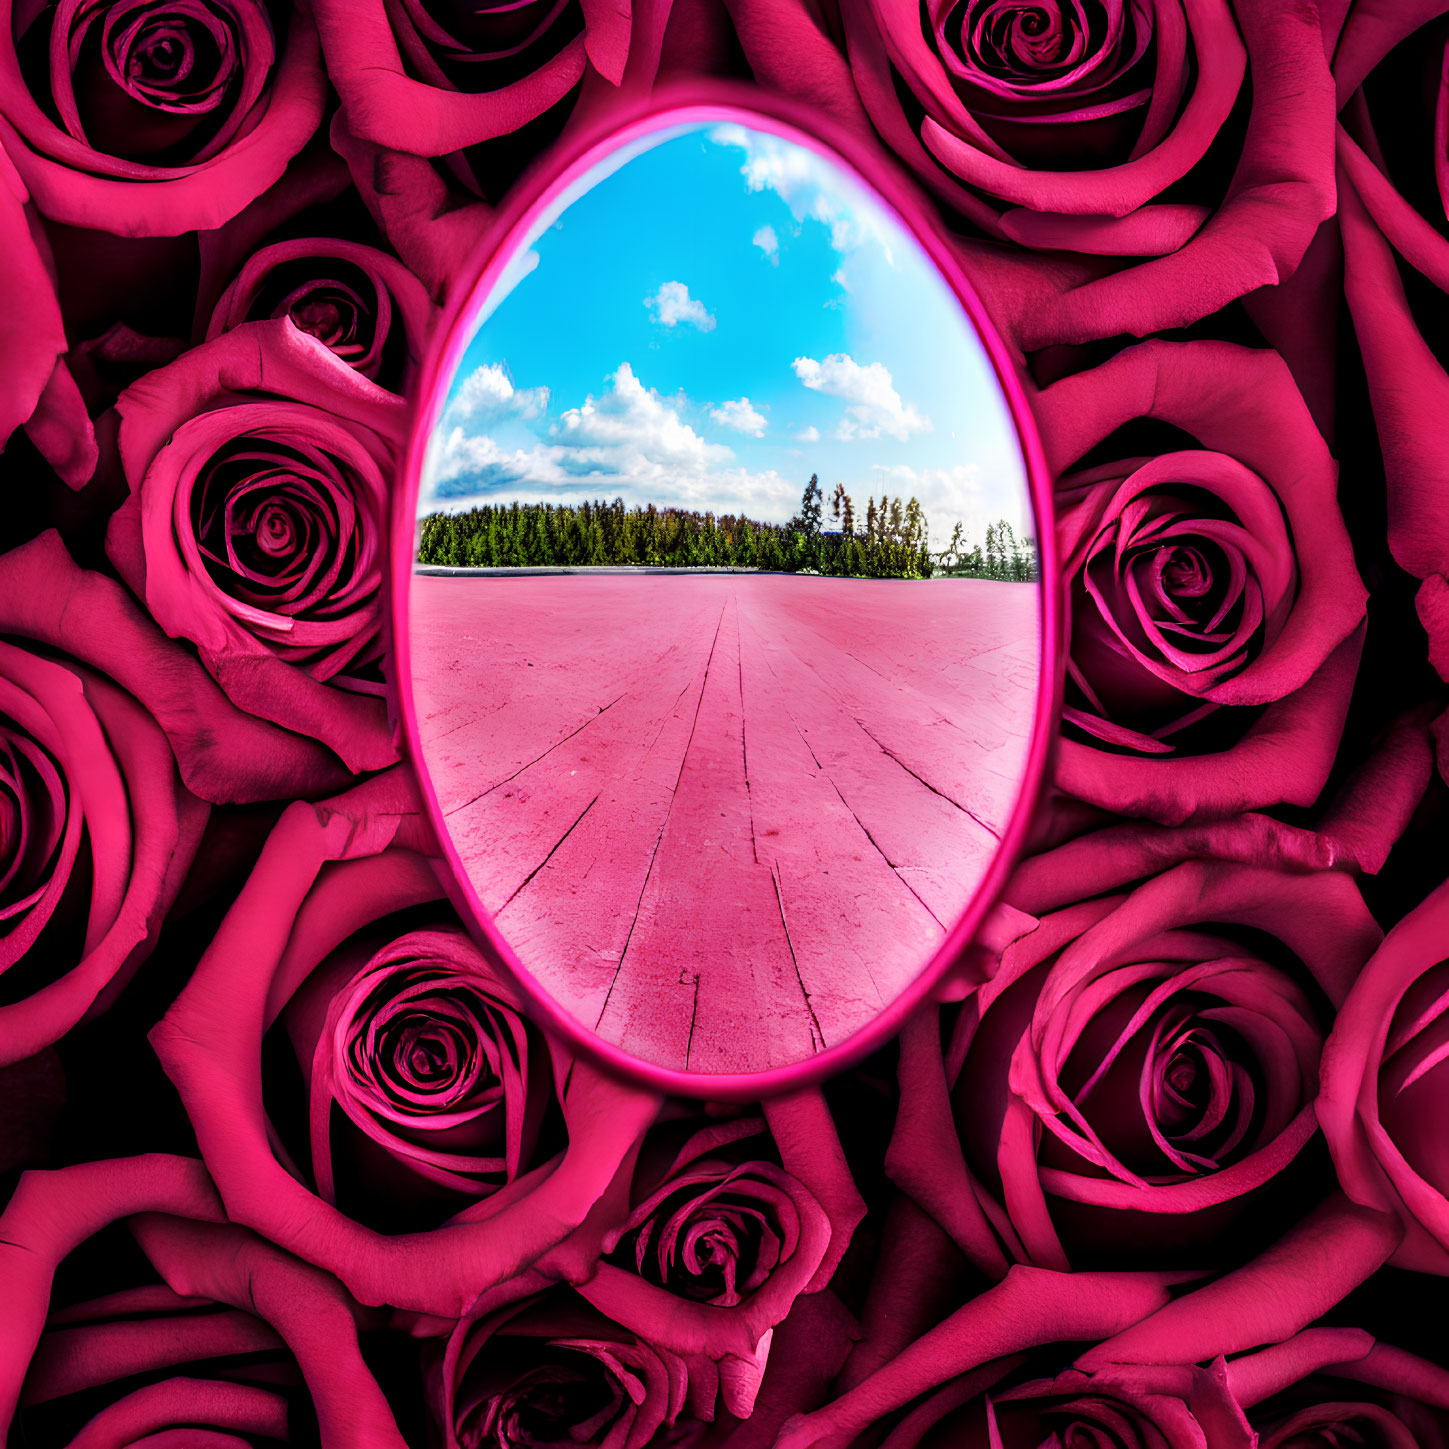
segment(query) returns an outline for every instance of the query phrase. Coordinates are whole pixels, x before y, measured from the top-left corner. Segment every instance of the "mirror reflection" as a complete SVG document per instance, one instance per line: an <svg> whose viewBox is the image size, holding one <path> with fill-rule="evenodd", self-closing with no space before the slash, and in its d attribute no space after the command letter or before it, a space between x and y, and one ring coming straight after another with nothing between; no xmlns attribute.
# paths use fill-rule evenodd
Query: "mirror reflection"
<svg viewBox="0 0 1449 1449"><path fill-rule="evenodd" d="M740 1074L795 1064L844 1041L875 1019L926 967L972 899L1018 801L1041 674L1033 515L1015 427L979 338L948 284L904 224L844 166L769 129L726 122L660 130L612 155L540 214L466 322L472 333L446 389L424 462L409 609L412 686L423 764L473 891L522 967L562 1011L635 1059L679 1071Z"/></svg>

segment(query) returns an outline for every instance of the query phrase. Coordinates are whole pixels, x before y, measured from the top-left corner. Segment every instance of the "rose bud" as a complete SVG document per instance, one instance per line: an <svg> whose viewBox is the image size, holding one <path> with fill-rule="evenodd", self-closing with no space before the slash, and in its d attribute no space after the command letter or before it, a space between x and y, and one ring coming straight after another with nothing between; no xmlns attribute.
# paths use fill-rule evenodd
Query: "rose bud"
<svg viewBox="0 0 1449 1449"><path fill-rule="evenodd" d="M1442 447L1437 420L1449 404L1445 320L1449 315L1449 242L1444 235L1449 178L1442 137L1449 96L1443 67L1449 30L1444 4L1356 6L1347 19L1334 62L1340 97L1345 98L1338 135L1340 218L1344 256L1344 290L1363 361L1382 455L1388 505L1387 540L1395 563L1422 582L1414 602L1428 641L1429 660L1442 678L1449 679L1449 531L1441 501Z"/></svg>
<svg viewBox="0 0 1449 1449"><path fill-rule="evenodd" d="M109 1005L154 947L163 918L176 896L198 847L209 809L182 785L168 739L140 702L98 672L72 660L52 659L0 641L0 978L6 983L0 1011L0 1065L30 1057Z"/></svg>
<svg viewBox="0 0 1449 1449"><path fill-rule="evenodd" d="M350 367L391 392L405 392L425 352L434 320L433 308L421 283L399 261L376 249L345 240L320 238L277 242L250 256L214 308L205 335L209 341L245 322L287 317L302 332L310 333Z"/></svg>
<svg viewBox="0 0 1449 1449"><path fill-rule="evenodd" d="M1273 859L1276 838L1247 822L1221 828L1220 859L1182 859L1207 845L1191 832L1129 831L1098 855L1089 836L1026 862L1006 888L1006 899L1037 917L1037 926L1005 947L994 975L964 1002L944 1043L929 1012L910 1024L901 1044L901 1104L888 1172L986 1274L997 1277L1012 1259L1061 1268L1095 1262L1211 1261L1207 1251L1254 1205L1250 1229L1302 1195L1291 1166L1314 1133L1320 1051L1332 1014L1381 938L1354 882L1344 873L1240 864L1233 855ZM944 1132L961 1148L938 1148Z"/></svg>
<svg viewBox="0 0 1449 1449"><path fill-rule="evenodd" d="M538 1041L519 1018L506 988L457 931L400 935L396 925L443 900L439 861L410 777L399 767L320 805L293 804L274 827L249 878L184 990L151 1033L152 1045L180 1095L229 1217L339 1277L359 1301L455 1319L502 1281L521 1275L578 1229L607 1191L627 1191L635 1150L659 1108L658 1097L615 1081L555 1048L541 1062ZM558 1104L565 1144L542 1161L530 1160L542 1090ZM265 1037L284 1015L305 1080L271 1070L278 1059ZM282 1115L289 1093L309 1110Z"/></svg>
<svg viewBox="0 0 1449 1449"><path fill-rule="evenodd" d="M386 1400L364 1364L358 1346L359 1311L335 1280L226 1222L199 1162L157 1154L26 1174L0 1221L0 1269L7 1286L6 1326L0 1337L0 1428L11 1424L26 1443L134 1445L167 1443L263 1446L311 1437L327 1449L404 1449ZM52 1281L59 1267L70 1284L97 1273L109 1289L116 1281L121 1263L121 1287L78 1302L52 1299ZM106 1229L123 1217L144 1257L144 1271L128 1273L132 1261Z"/></svg>
<svg viewBox="0 0 1449 1449"><path fill-rule="evenodd" d="M168 635L193 641L206 668L239 707L324 743L353 771L379 768L397 759L383 697L382 576L388 494L406 411L403 402L354 371L323 344L285 319L240 325L131 386L119 401L121 460L132 495L111 520L106 549L120 573Z"/></svg>
<svg viewBox="0 0 1449 1449"><path fill-rule="evenodd" d="M5 6L0 31L0 137L42 214L58 223L132 236L172 236L222 225L273 183L320 125L326 87L315 30L303 11L273 10L259 0L55 0L55 4Z"/></svg>
<svg viewBox="0 0 1449 1449"><path fill-rule="evenodd" d="M1157 331L1190 324L1250 292L1289 278L1335 204L1331 137L1334 102L1318 11L1253 0L1203 7L1177 0L1165 3L998 0L841 0L833 7L737 0L730 6L755 78L832 113L865 140L877 135L941 201L991 238L1043 251L1039 304L1010 319L1026 349ZM991 269L1001 248L971 248L971 260Z"/></svg>
<svg viewBox="0 0 1449 1449"><path fill-rule="evenodd" d="M1057 780L1060 788L1106 810L1173 823L1281 803L1311 804L1323 787L1335 755L1354 676L1366 596L1336 502L1336 467L1287 370L1275 354L1218 343L1148 343L1128 349L1099 367L1064 379L1040 394L1037 409L1056 482L1058 536L1069 595L1069 657ZM1143 419L1171 425L1195 444L1146 458L1115 433Z"/></svg>

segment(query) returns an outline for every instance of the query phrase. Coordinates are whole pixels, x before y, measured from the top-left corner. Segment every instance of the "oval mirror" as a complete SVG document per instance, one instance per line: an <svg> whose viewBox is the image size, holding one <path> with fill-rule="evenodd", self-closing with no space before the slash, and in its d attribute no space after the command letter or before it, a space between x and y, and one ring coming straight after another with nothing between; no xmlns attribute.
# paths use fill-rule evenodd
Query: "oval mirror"
<svg viewBox="0 0 1449 1449"><path fill-rule="evenodd" d="M404 504L394 595L405 727L466 915L554 1030L669 1089L722 1096L803 1082L882 1041L963 950L1008 868L1039 780L1052 712L1053 640L1038 550L1049 535L1028 417L984 318L913 194L878 164L754 107L701 103L654 113L595 144L521 202L446 332L422 405Z"/></svg>

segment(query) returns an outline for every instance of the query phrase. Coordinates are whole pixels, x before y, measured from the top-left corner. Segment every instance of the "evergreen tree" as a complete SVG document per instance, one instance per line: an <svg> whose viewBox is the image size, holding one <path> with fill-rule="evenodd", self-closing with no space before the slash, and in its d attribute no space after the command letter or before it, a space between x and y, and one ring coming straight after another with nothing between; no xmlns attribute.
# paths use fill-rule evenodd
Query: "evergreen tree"
<svg viewBox="0 0 1449 1449"><path fill-rule="evenodd" d="M586 501L566 506L522 502L481 506L456 514L438 512L418 521L418 562L480 567L613 565L720 566L798 571L805 569L833 576L916 578L942 571L963 576L1027 580L1038 577L1033 540L1017 538L1008 520L998 520L988 527L985 552L976 544L968 552L958 523L945 550L930 552L927 520L918 498L869 497L864 530L855 531L855 507L843 484L836 484L830 500L831 513L851 527L828 533L807 530L817 506L823 509L817 478L811 479L799 513L785 526L758 522L741 515L627 506L622 499Z"/></svg>
<svg viewBox="0 0 1449 1449"><path fill-rule="evenodd" d="M587 565L592 566L602 566L610 563L601 514L595 510L588 526L587 543Z"/></svg>
<svg viewBox="0 0 1449 1449"><path fill-rule="evenodd" d="M817 475L812 474L802 496L800 515L800 529L807 539L815 539L821 533L822 495Z"/></svg>

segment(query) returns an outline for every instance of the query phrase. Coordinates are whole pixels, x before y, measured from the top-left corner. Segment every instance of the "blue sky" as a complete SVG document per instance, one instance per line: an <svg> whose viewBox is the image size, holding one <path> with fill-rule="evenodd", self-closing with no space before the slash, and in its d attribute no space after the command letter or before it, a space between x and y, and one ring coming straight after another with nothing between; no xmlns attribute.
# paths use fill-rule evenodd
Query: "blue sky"
<svg viewBox="0 0 1449 1449"><path fill-rule="evenodd" d="M620 495L630 504L677 505L782 522L794 513L812 471L828 496L843 481L863 519L867 496L918 496L927 513L933 548L943 547L957 518L975 542L998 516L1030 533L1030 513L1014 429L985 354L949 289L909 233L849 175L806 149L763 131L719 124L660 133L627 159L616 156L543 215L478 316L482 319L451 385L429 448L418 512L520 500L563 502Z"/></svg>

